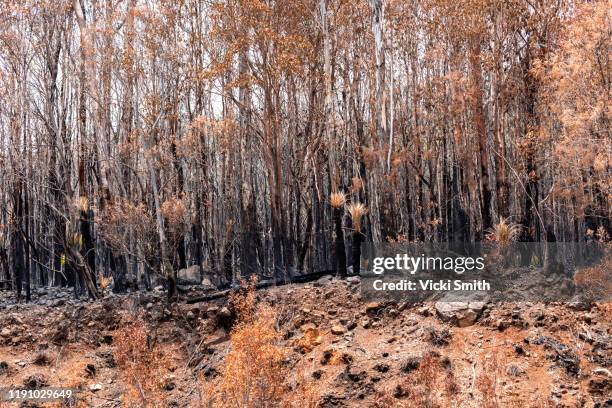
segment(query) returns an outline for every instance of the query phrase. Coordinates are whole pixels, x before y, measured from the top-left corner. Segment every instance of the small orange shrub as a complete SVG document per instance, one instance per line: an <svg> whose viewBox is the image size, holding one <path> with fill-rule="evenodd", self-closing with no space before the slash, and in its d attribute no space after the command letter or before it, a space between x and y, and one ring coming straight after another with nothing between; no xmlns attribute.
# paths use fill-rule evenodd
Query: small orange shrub
<svg viewBox="0 0 612 408"><path fill-rule="evenodd" d="M123 382L127 387L126 393L122 396L126 406L152 407L166 406L165 396L163 390L164 378L168 365L168 358L159 345L152 345L150 340L147 325L142 316L138 316L125 327L117 331L114 337L114 357L120 370Z"/></svg>
<svg viewBox="0 0 612 408"><path fill-rule="evenodd" d="M205 405L209 407L236 408L299 407L312 408L316 407L316 392L305 380L291 388L288 382L291 372L284 364L287 354L287 349L281 345L282 335L276 328L276 311L269 305L257 305L254 288L254 282L251 282L246 292L232 297L230 300L237 313L237 321L230 334L231 350L224 360L223 376L219 383L204 385Z"/></svg>
<svg viewBox="0 0 612 408"><path fill-rule="evenodd" d="M611 301L612 299L612 256L608 256L598 265L578 270L574 276L575 283L585 296L592 300Z"/></svg>

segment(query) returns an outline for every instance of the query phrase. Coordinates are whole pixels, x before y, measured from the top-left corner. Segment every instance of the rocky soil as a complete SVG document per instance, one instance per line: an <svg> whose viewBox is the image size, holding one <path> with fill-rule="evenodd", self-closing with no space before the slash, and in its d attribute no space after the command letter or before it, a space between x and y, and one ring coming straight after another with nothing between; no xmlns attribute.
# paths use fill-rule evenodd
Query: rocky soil
<svg viewBox="0 0 612 408"><path fill-rule="evenodd" d="M485 406L518 406L601 407L612 406L612 304L549 304L433 303L417 304L363 302L360 297L359 278L353 277L345 281L325 277L314 283L272 288L258 292L259 301L273 304L278 314L278 325L289 353L286 363L299 381L314 383L321 407L369 407L410 406L411 387L423 387L440 406L478 407ZM151 328L150 341L163 345L169 356L160 386L169 407L202 406L206 382L217 382L223 375L223 360L231 346L228 335L232 314L225 299L191 305L183 303L168 306L161 291L108 296L95 302L74 299L70 292L57 289L36 290L32 304L16 304L12 294L0 291L0 387L71 387L79 390L76 400L65 402L62 406L107 407L127 406L121 402L125 387L115 360L117 334L134 315L140 313ZM423 383L423 366L435 364L436 369L429 372L430 387ZM194 287L191 295L202 293L202 288Z"/></svg>

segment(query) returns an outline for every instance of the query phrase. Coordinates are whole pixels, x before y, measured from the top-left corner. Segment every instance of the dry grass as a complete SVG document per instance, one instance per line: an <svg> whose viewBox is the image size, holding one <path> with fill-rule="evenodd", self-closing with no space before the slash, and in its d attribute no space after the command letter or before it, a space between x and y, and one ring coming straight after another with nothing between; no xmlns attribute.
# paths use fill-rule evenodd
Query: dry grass
<svg viewBox="0 0 612 408"><path fill-rule="evenodd" d="M436 354L428 353L420 360L417 367L410 374L389 393L379 395L375 402L375 407L382 408L400 407L405 408L437 408L462 406L458 398L460 390L450 364L448 360L441 359Z"/></svg>
<svg viewBox="0 0 612 408"><path fill-rule="evenodd" d="M500 219L499 223L494 226L487 231L486 235L486 239L499 244L504 245L517 241L520 235L522 227L518 224L508 221L508 219Z"/></svg>
<svg viewBox="0 0 612 408"><path fill-rule="evenodd" d="M574 282L586 297L592 300L603 301L612 301L612 256L608 255L600 264L588 268L584 268L577 271L574 276Z"/></svg>
<svg viewBox="0 0 612 408"><path fill-rule="evenodd" d="M35 355L35 356L32 362L34 365L41 366L46 366L50 364L51 360L48 354L44 352L40 352Z"/></svg>

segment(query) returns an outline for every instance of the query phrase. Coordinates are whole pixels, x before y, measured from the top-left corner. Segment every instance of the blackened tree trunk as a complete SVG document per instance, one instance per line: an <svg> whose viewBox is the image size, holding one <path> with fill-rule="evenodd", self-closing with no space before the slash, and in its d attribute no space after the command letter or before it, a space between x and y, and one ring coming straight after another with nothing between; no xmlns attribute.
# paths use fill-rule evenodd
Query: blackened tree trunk
<svg viewBox="0 0 612 408"><path fill-rule="evenodd" d="M29 238L30 230L29 198L26 190L24 193L24 200L23 204L24 210L24 217L23 228L24 228L21 232L21 240L25 250L24 257L25 288L26 296L26 302L30 302L31 298L31 280L30 259L31 261L29 242L26 245L25 240L27 235Z"/></svg>
<svg viewBox="0 0 612 408"><path fill-rule="evenodd" d="M352 237L352 259L353 275L360 275L360 267L361 249L361 245L363 238L361 232L355 231Z"/></svg>
<svg viewBox="0 0 612 408"><path fill-rule="evenodd" d="M341 206L340 208L334 208L333 211L334 215L335 231L335 247L336 263L337 271L342 278L347 277L347 264L345 244L344 240L343 221L343 216L344 210Z"/></svg>
<svg viewBox="0 0 612 408"><path fill-rule="evenodd" d="M24 256L24 249L22 229L23 213L23 199L22 195L23 183L19 174L13 191L13 206L15 214L13 229L13 266L15 277L17 300L21 300L23 284Z"/></svg>
<svg viewBox="0 0 612 408"><path fill-rule="evenodd" d="M470 42L470 48L469 57L472 80L473 96L473 120L478 142L480 171L481 195L481 211L482 225L481 238L487 230L491 228L492 223L491 216L491 206L492 196L489 184L488 158L487 139L487 131L483 106L483 83L481 61L481 39L480 35L475 35Z"/></svg>

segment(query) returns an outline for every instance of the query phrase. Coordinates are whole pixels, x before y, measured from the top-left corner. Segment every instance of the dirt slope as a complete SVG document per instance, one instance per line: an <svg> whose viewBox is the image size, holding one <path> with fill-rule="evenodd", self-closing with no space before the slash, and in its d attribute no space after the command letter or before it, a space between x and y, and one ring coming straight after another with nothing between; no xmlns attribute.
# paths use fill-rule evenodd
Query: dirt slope
<svg viewBox="0 0 612 408"><path fill-rule="evenodd" d="M487 304L474 324L462 328L441 319L434 304L413 305L366 303L360 300L358 279L350 282L324 278L317 283L273 288L258 293L259 301L272 304L278 315L277 321L288 355L285 363L293 375L287 382L297 388L300 383L313 383L321 407L459 406L464 407L499 406L529 406L602 407L612 405L612 305L601 304L582 310L562 304ZM183 407L204 406L206 388L224 377L223 359L232 346L227 334L232 321L232 313L223 300L207 303L166 306L162 292L118 296L112 295L93 303L71 300L70 294L48 289L30 305L15 305L7 293L0 293L0 387L71 387L79 390L76 400L37 406L126 407L124 374L117 363L118 343L137 314L142 316L149 330L146 334L147 345L163 351L163 361L152 380L160 399L150 405Z"/></svg>

